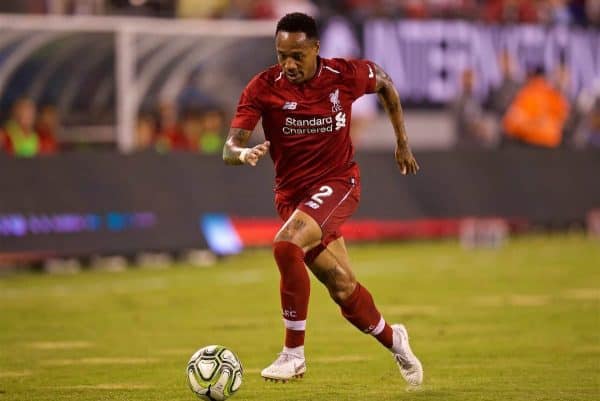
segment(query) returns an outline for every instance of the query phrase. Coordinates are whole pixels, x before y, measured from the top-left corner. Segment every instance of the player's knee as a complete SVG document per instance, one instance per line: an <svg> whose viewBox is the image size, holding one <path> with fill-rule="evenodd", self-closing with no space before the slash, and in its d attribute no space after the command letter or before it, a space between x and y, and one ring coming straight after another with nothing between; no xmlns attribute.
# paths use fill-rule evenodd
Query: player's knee
<svg viewBox="0 0 600 401"><path fill-rule="evenodd" d="M338 279L332 283L328 283L328 289L331 297L337 304L341 304L345 302L352 294L356 288L357 282L353 277L346 277L343 279Z"/></svg>
<svg viewBox="0 0 600 401"><path fill-rule="evenodd" d="M295 259L303 260L304 254L302 250L295 244L291 242L287 241L275 241L273 245L273 255L277 263L280 268L294 264Z"/></svg>
<svg viewBox="0 0 600 401"><path fill-rule="evenodd" d="M292 242L293 244L293 238L295 237L288 232L281 232L281 231L277 233L273 241L274 243L275 244L281 242Z"/></svg>
<svg viewBox="0 0 600 401"><path fill-rule="evenodd" d="M280 242L285 242L292 243L298 246L303 246L299 242L300 235L298 230L294 226L286 225L277 233L274 239L274 243L276 244Z"/></svg>
<svg viewBox="0 0 600 401"><path fill-rule="evenodd" d="M281 242L289 242L294 244L306 251L316 246L320 243L322 234L319 225L307 216L299 215L301 216L292 216L277 233L274 239L274 243Z"/></svg>

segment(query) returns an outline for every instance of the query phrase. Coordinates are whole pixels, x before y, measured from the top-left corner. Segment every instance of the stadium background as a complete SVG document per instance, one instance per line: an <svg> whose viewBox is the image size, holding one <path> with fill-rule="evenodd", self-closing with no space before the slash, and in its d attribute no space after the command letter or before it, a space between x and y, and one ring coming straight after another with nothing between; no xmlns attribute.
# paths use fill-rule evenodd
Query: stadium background
<svg viewBox="0 0 600 401"><path fill-rule="evenodd" d="M225 168L218 159L228 124L243 86L253 75L274 62L271 19L295 7L320 16L323 56L366 57L387 69L401 93L411 145L424 162L423 172L414 178L395 177L390 157L394 134L373 94L358 100L353 113L353 135L366 179L363 203L357 217L357 225L348 228L346 235L358 239L394 239L410 237L457 236L466 217L506 219L495 223L499 232L537 227L591 226L599 203L597 176L598 99L600 68L600 39L594 2L517 2L510 7L511 2L317 2L168 2L168 1L4 2L4 11L48 11L51 15L21 13L0 15L0 109L6 133L10 122L18 119L19 100L37 107L34 127L48 144L26 161L5 156L0 158L6 186L0 201L0 249L5 265L23 261L43 262L49 258L123 255L130 259L142 252L176 254L209 246L217 253L236 252L242 245L267 245L278 224L271 206L269 161L257 173ZM543 68L546 78L569 104L568 118L561 122L561 141L550 150L508 138L503 126L510 100L535 68ZM232 201L242 194L249 194L242 204ZM236 244L230 249L220 249L218 244ZM261 140L260 126L253 140ZM214 17L199 21L187 17Z"/></svg>
<svg viewBox="0 0 600 401"><path fill-rule="evenodd" d="M596 1L505 0L309 1L30 0L0 1L0 315L0 400L99 399L159 399L191 399L179 378L186 358L199 346L221 341L239 352L247 369L247 382L238 398L251 400L352 399L356 392L375 399L512 399L593 400L600 391L598 360L600 233L600 4ZM389 72L401 93L409 139L422 169L416 177L401 177L393 161L394 135L374 96L363 97L353 110L353 137L363 177L362 205L345 229L357 273L373 286L386 316L409 322L422 339L414 338L424 355L427 376L423 392L397 394L395 388L378 386L395 368L371 356L380 354L347 328L317 289L310 308L315 319L313 376L286 391L263 387L254 376L279 345L276 274L267 248L279 225L272 204L272 163L266 159L254 169L225 167L219 154L240 92L250 77L276 61L273 48L274 19L297 9L319 17L322 55L371 58ZM511 104L534 70L543 70L544 77L566 103L567 114L545 116L560 121L560 141L545 147L508 135L504 121ZM35 149L6 146L12 123L25 121L43 144ZM49 273L78 273L74 276L37 274L31 268ZM44 391L32 393L32 376ZM401 291L394 285L399 279L409 287ZM331 350L331 331L340 339ZM252 140L261 141L259 126ZM214 316L232 316L216 322Z"/></svg>

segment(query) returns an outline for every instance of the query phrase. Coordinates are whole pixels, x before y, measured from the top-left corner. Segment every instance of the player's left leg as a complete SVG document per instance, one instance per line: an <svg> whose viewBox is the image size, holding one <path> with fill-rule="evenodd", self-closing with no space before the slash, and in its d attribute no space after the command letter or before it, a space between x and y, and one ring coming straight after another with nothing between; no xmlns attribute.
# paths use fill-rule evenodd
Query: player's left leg
<svg viewBox="0 0 600 401"><path fill-rule="evenodd" d="M412 352L408 340L408 335L406 329L403 325L390 326L379 312L369 291L357 281L351 268L343 237L339 237L329 243L325 249L317 255L313 254L314 260L308 261L310 269L315 275L327 288L332 299L340 306L343 316L352 324L360 330L373 336L383 345L393 353L402 375L409 384L417 385L422 382L423 372L421 363Z"/></svg>
<svg viewBox="0 0 600 401"><path fill-rule="evenodd" d="M393 347L393 330L385 321L376 307L373 299L368 290L357 281L351 268L343 237L339 237L328 244L326 248L309 265L310 270L327 288L332 299L340 306L343 316L352 324L361 331L372 335L383 345L388 348Z"/></svg>

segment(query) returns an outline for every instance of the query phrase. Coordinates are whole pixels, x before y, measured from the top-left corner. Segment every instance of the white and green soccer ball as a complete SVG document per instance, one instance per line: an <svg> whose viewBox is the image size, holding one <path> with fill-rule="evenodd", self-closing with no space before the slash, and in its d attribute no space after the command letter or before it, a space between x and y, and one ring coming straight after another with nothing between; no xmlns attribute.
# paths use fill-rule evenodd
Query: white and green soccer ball
<svg viewBox="0 0 600 401"><path fill-rule="evenodd" d="M240 387L242 383L243 370L241 362L233 352L224 346L216 345L211 345L200 349L193 354L188 363L186 371L189 387L200 399L208 401L220 401L225 400L235 393Z"/></svg>

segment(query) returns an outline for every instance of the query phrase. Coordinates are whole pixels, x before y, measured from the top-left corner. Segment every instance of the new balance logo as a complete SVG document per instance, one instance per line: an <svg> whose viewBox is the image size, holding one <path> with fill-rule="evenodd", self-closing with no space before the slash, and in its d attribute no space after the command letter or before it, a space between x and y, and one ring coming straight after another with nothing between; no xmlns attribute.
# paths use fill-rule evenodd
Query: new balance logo
<svg viewBox="0 0 600 401"><path fill-rule="evenodd" d="M374 73L370 65L368 64L367 63L368 70L369 68L369 73L368 78L372 78L374 77Z"/></svg>
<svg viewBox="0 0 600 401"><path fill-rule="evenodd" d="M311 208L316 210L317 209L321 206L316 202L314 201L309 201L304 204Z"/></svg>
<svg viewBox="0 0 600 401"><path fill-rule="evenodd" d="M295 110L297 107L297 102L285 102L282 109L285 110Z"/></svg>

